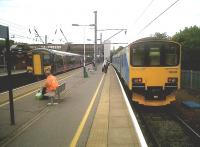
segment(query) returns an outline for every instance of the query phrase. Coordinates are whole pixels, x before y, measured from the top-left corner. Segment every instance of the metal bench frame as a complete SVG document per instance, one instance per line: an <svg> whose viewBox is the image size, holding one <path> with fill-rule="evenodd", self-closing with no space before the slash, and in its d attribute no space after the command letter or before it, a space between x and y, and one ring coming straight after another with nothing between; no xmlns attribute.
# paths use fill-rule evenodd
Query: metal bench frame
<svg viewBox="0 0 200 147"><path fill-rule="evenodd" d="M51 102L46 105L55 105L59 103L54 101L57 100L58 101L62 100L60 96L63 91L65 90L65 85L67 84L63 83L62 84L58 86L56 90L51 92L46 93L45 96L46 96L50 97L51 101Z"/></svg>

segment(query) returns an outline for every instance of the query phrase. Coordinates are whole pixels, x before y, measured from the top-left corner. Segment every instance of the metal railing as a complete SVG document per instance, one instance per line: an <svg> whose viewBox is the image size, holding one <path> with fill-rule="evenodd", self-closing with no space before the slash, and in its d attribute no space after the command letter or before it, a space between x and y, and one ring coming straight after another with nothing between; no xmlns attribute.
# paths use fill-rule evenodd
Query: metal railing
<svg viewBox="0 0 200 147"><path fill-rule="evenodd" d="M199 90L200 88L200 71L184 70L182 70L181 75L181 88L194 89Z"/></svg>

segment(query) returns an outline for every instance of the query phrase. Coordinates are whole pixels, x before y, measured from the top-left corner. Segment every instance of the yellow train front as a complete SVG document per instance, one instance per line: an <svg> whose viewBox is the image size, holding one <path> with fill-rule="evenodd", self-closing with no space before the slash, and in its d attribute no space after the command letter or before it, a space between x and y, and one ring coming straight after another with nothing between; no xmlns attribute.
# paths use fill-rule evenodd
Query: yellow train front
<svg viewBox="0 0 200 147"><path fill-rule="evenodd" d="M176 100L175 95L175 91L180 88L180 70L181 48L180 44L171 41L151 39L147 39L141 39L131 44L125 48L113 57L113 65L117 70L132 94L132 100L137 103L142 105L151 106L162 106L167 105L171 103Z"/></svg>

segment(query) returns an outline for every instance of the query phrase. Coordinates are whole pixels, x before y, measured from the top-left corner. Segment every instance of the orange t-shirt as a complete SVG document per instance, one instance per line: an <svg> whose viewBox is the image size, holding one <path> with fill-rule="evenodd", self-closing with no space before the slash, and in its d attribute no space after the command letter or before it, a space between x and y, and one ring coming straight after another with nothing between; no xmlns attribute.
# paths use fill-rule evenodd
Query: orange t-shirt
<svg viewBox="0 0 200 147"><path fill-rule="evenodd" d="M55 90L56 90L57 86L58 88L58 83L56 77L52 75L49 75L46 80L45 87L46 85L46 91L49 92Z"/></svg>

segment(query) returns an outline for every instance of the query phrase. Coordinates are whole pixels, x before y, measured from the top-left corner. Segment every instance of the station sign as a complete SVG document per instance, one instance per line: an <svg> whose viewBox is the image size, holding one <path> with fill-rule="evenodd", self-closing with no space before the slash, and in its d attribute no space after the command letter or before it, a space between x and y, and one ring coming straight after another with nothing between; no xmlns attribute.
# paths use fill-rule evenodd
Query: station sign
<svg viewBox="0 0 200 147"><path fill-rule="evenodd" d="M0 38L8 38L8 27L0 25Z"/></svg>

